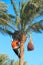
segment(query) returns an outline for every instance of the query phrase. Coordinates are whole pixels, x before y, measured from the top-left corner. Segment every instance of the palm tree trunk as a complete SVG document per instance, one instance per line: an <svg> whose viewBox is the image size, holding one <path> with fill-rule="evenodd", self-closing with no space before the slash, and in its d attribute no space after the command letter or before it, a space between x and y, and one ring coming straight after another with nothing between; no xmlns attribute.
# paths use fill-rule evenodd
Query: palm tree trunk
<svg viewBox="0 0 43 65"><path fill-rule="evenodd" d="M20 58L19 65L23 65L24 63L24 43L21 43L20 52Z"/></svg>
<svg viewBox="0 0 43 65"><path fill-rule="evenodd" d="M25 34L24 36L23 34L22 39L20 49L20 56L19 65L24 65L24 45L26 38Z"/></svg>

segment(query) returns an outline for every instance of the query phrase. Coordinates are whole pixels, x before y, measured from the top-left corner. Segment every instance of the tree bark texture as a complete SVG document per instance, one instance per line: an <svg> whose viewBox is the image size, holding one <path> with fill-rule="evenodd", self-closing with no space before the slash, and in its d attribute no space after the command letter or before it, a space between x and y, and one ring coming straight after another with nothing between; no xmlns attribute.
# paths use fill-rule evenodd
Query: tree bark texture
<svg viewBox="0 0 43 65"><path fill-rule="evenodd" d="M23 34L22 39L20 49L20 56L19 65L24 65L24 45L26 38L25 34L24 36Z"/></svg>

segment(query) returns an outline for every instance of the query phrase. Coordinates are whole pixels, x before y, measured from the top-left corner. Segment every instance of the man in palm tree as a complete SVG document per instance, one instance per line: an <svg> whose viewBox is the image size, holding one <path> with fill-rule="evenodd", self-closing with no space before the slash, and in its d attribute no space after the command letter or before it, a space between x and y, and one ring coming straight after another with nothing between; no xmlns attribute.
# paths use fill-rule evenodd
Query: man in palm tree
<svg viewBox="0 0 43 65"><path fill-rule="evenodd" d="M13 40L12 43L12 47L17 56L20 58L19 50L20 46L18 43L19 43L19 40Z"/></svg>
<svg viewBox="0 0 43 65"><path fill-rule="evenodd" d="M19 58L20 58L19 50L20 46L21 36L19 31L15 31L12 36L13 38L12 44L11 44L14 51Z"/></svg>

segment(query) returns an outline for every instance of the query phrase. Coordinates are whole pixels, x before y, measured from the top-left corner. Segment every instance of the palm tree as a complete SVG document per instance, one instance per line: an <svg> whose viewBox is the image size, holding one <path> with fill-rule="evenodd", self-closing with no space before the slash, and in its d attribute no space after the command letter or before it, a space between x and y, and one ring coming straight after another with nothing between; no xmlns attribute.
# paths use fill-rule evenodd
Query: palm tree
<svg viewBox="0 0 43 65"><path fill-rule="evenodd" d="M0 54L0 65L4 65L6 62L7 60L8 62L9 58L6 54Z"/></svg>
<svg viewBox="0 0 43 65"><path fill-rule="evenodd" d="M15 35L15 37L17 36L13 33L16 31L16 32L19 31L21 36L21 40L20 44L21 42L20 53L20 60L19 65L23 65L24 63L24 44L27 38L27 35L30 36L30 40L31 38L31 34L32 32L41 33L41 32L43 29L43 20L41 20L37 22L38 21L34 22L33 21L34 19L38 17L42 14L43 14L43 0L38 1L40 0L35 1L37 0L28 0L24 2L25 1L21 0L18 2L18 8L17 10L16 3L14 0L11 0L11 4L12 4L15 15L16 16L14 16L10 14L8 14L8 13L5 6L3 6L5 7L5 11L3 12L2 10L2 13L0 15L0 32L4 33L2 32L6 33L14 38ZM2 2L2 4L3 4L3 3ZM4 13L4 14L3 15L3 13ZM14 28L15 27L17 28ZM2 8L3 8L3 7L2 7Z"/></svg>
<svg viewBox="0 0 43 65"><path fill-rule="evenodd" d="M0 65L19 65L19 61L14 62L14 60L11 60L8 55L4 54L0 54ZM24 65L27 65L27 62L24 62Z"/></svg>

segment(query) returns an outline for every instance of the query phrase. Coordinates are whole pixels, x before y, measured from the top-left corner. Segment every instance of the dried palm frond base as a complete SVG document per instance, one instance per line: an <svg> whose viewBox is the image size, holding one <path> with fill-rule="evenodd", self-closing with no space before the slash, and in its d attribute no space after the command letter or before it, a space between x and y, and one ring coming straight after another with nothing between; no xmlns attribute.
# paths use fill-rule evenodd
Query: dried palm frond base
<svg viewBox="0 0 43 65"><path fill-rule="evenodd" d="M20 31L15 31L12 36L13 40L19 40L20 41L21 40L21 36Z"/></svg>

